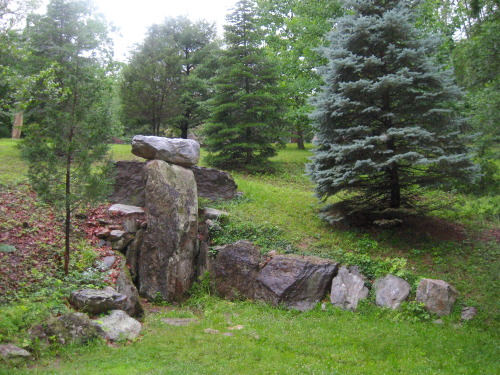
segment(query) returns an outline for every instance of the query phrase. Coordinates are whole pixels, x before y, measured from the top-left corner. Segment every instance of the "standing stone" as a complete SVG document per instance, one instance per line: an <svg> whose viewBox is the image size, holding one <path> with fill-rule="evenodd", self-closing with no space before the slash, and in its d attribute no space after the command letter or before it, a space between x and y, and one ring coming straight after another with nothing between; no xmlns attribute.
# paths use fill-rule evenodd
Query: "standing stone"
<svg viewBox="0 0 500 375"><path fill-rule="evenodd" d="M357 269L352 270L344 266L340 268L340 269L337 275L332 282L331 294L330 299L332 304L345 310L355 311L359 301L368 297L369 291L364 283L364 279Z"/></svg>
<svg viewBox="0 0 500 375"><path fill-rule="evenodd" d="M113 192L109 198L110 202L142 207L145 206L144 179L143 170L146 163L145 162L131 161L118 161L115 165L115 180Z"/></svg>
<svg viewBox="0 0 500 375"><path fill-rule="evenodd" d="M258 274L256 281L255 299L263 300L277 306L282 304L288 308L304 311L312 309L325 295L330 284L338 268L338 264L325 259L311 256L285 255L275 255Z"/></svg>
<svg viewBox="0 0 500 375"><path fill-rule="evenodd" d="M153 160L148 163L144 169L146 183L145 190L146 196L147 226L138 260L138 278L140 294L150 299L154 299L159 296L169 302L182 300L194 280L196 272L195 266L197 258L198 208L196 184L191 170L159 160Z"/></svg>
<svg viewBox="0 0 500 375"><path fill-rule="evenodd" d="M403 301L407 299L411 290L410 284L403 279L393 275L389 274L384 277L377 279L374 284L374 287L376 295L376 304L382 307L387 307L393 309L397 309Z"/></svg>
<svg viewBox="0 0 500 375"><path fill-rule="evenodd" d="M132 141L132 153L137 156L151 160L160 160L181 166L188 167L196 165L198 163L200 155L200 146L198 142L188 139L166 138L165 137L149 136L135 135Z"/></svg>
<svg viewBox="0 0 500 375"><path fill-rule="evenodd" d="M220 199L225 200L233 199L236 195L237 185L232 177L229 173L217 169L194 166L192 168L197 183L198 193L199 196L207 199L216 200Z"/></svg>
<svg viewBox="0 0 500 375"><path fill-rule="evenodd" d="M419 284L416 294L416 300L420 302L424 303L425 307L429 312L434 313L440 316L449 315L456 300L458 293L454 287L442 280L426 279L422 279Z"/></svg>
<svg viewBox="0 0 500 375"><path fill-rule="evenodd" d="M211 263L211 275L218 293L222 298L234 299L244 297L249 298L253 298L255 280L259 271L260 253L259 249L249 241L239 241L238 242L227 245L219 249L217 256Z"/></svg>

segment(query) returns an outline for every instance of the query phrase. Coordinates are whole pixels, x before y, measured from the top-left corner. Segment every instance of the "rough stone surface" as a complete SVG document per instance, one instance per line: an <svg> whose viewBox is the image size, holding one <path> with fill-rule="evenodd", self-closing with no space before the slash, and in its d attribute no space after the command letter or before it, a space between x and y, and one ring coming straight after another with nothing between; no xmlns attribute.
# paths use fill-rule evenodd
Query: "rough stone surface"
<svg viewBox="0 0 500 375"><path fill-rule="evenodd" d="M125 311L119 310L114 310L108 315L93 322L100 327L101 337L114 342L121 341L134 340L140 334L142 327L140 322L130 317Z"/></svg>
<svg viewBox="0 0 500 375"><path fill-rule="evenodd" d="M225 200L233 199L236 195L237 185L232 177L229 173L217 169L194 166L192 167L197 185L199 196L207 199L216 200L220 199Z"/></svg>
<svg viewBox="0 0 500 375"><path fill-rule="evenodd" d="M125 233L122 237L117 240L111 242L112 249L116 250L121 251L125 250L128 245L133 241L134 237L135 236L129 233Z"/></svg>
<svg viewBox="0 0 500 375"><path fill-rule="evenodd" d="M477 315L477 310L475 307L467 306L468 307L464 307L461 312L461 319L466 321L471 320Z"/></svg>
<svg viewBox="0 0 500 375"><path fill-rule="evenodd" d="M116 288L119 293L124 295L128 298L123 308L123 309L128 315L139 318L144 315L144 310L141 303L138 291L136 287L133 282L130 272L127 266L125 257L120 254L120 271L117 278L116 283Z"/></svg>
<svg viewBox="0 0 500 375"><path fill-rule="evenodd" d="M140 228L140 224L137 220L133 219L128 219L127 221L126 219L123 225L125 231L129 233L135 234L139 229Z"/></svg>
<svg viewBox="0 0 500 375"><path fill-rule="evenodd" d="M154 160L147 163L144 169L146 181L147 227L138 259L138 278L140 294L148 298L153 299L159 296L168 302L183 300L186 293L191 286L196 276L196 263L198 256L197 236L198 232L198 208L196 184L191 170L159 160Z"/></svg>
<svg viewBox="0 0 500 375"><path fill-rule="evenodd" d="M196 279L197 279L204 275L206 271L209 271L211 258L210 249L210 237L208 225L205 223L198 223L198 257L196 261Z"/></svg>
<svg viewBox="0 0 500 375"><path fill-rule="evenodd" d="M121 204L114 204L107 210L111 213L115 213L124 215L139 214L144 214L144 210L140 207Z"/></svg>
<svg viewBox="0 0 500 375"><path fill-rule="evenodd" d="M198 163L200 155L200 146L198 142L188 139L181 139L152 136L148 136L136 135L132 141L132 153L137 156L151 160L160 160L181 166L188 167L196 165Z"/></svg>
<svg viewBox="0 0 500 375"><path fill-rule="evenodd" d="M426 279L422 279L419 284L416 294L416 300L420 302L424 303L426 310L440 316L449 315L456 300L458 293L454 287L442 280Z"/></svg>
<svg viewBox="0 0 500 375"><path fill-rule="evenodd" d="M374 284L374 288L376 295L376 304L382 307L387 307L393 309L397 309L403 301L405 301L409 295L411 288L410 284L403 279L393 275L389 274L376 280Z"/></svg>
<svg viewBox="0 0 500 375"><path fill-rule="evenodd" d="M343 266L340 269L336 277L333 278L330 299L332 304L345 310L355 311L359 301L368 297L369 292L368 288L364 285L364 280L359 273L357 268L353 269Z"/></svg>
<svg viewBox="0 0 500 375"><path fill-rule="evenodd" d="M115 181L113 191L109 199L111 202L142 207L145 206L144 179L143 174L143 169L145 165L145 162L131 161L118 161L115 165Z"/></svg>
<svg viewBox="0 0 500 375"><path fill-rule="evenodd" d="M127 297L124 295L119 293L114 289L110 287L107 287L103 289L84 289L72 292L70 302L78 309L83 312L86 312L94 315L106 312L111 310L122 309L124 308L127 302Z"/></svg>
<svg viewBox="0 0 500 375"><path fill-rule="evenodd" d="M99 329L95 327L87 315L82 313L71 313L55 318L51 318L46 324L45 330L47 337L60 344L84 344L96 338L100 337Z"/></svg>
<svg viewBox="0 0 500 375"><path fill-rule="evenodd" d="M255 299L266 301L276 306L283 305L289 308L304 311L312 309L325 295L338 268L338 264L325 259L311 256L285 255L275 255L259 273L256 279L255 288Z"/></svg>
<svg viewBox="0 0 500 375"><path fill-rule="evenodd" d="M138 281L138 261L140 254L140 250L144 241L144 237L145 229L140 229L135 235L134 240L128 245L126 253L126 262L133 280L136 282Z"/></svg>
<svg viewBox="0 0 500 375"><path fill-rule="evenodd" d="M115 241L121 239L125 234L125 232L121 230L112 230L110 233L109 238L110 240Z"/></svg>
<svg viewBox="0 0 500 375"><path fill-rule="evenodd" d="M114 264L116 260L116 257L114 256L105 256L101 261L98 268L102 271L105 271L111 268Z"/></svg>
<svg viewBox="0 0 500 375"><path fill-rule="evenodd" d="M235 299L244 297L249 298L254 298L254 286L255 280L259 271L260 253L258 247L247 241L239 241L220 248L216 257L211 263L210 268L210 273L216 289L219 295L224 298Z"/></svg>
<svg viewBox="0 0 500 375"><path fill-rule="evenodd" d="M198 321L198 320L194 318L164 318L166 319L161 319L162 322L164 322L169 325L176 326L185 326L199 322Z"/></svg>
<svg viewBox="0 0 500 375"><path fill-rule="evenodd" d="M0 356L4 361L12 363L22 362L23 360L27 359L32 355L27 351L14 345L8 344L2 344L0 347Z"/></svg>
<svg viewBox="0 0 500 375"><path fill-rule="evenodd" d="M205 208L204 211L204 216L206 219L215 220L219 220L223 218L228 217L229 215L227 212L219 210L212 208Z"/></svg>

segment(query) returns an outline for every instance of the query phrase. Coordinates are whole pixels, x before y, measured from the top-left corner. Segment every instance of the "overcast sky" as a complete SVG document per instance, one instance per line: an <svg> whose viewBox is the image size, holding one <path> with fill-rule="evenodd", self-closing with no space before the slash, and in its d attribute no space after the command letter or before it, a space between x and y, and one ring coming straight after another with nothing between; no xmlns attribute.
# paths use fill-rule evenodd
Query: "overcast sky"
<svg viewBox="0 0 500 375"><path fill-rule="evenodd" d="M126 61L125 55L134 44L142 41L148 26L153 24L162 22L165 17L173 17L181 15L187 15L191 20L195 21L201 19L217 23L219 32L222 36L222 26L225 22L225 17L228 12L235 4L237 0L140 0L136 1L128 0L92 0L101 13L103 13L108 21L119 28L119 32L113 36L115 48L115 60ZM48 4L48 0L43 1Z"/></svg>

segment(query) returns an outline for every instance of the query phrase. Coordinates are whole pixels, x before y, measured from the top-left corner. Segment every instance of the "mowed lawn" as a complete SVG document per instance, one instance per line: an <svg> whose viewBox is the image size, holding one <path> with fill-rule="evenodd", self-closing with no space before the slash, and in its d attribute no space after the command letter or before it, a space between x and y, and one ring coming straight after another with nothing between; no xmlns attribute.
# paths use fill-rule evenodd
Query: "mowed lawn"
<svg viewBox="0 0 500 375"><path fill-rule="evenodd" d="M237 201L219 203L214 206L230 212L230 222L243 239L268 240L279 245L278 251L317 255L337 259L375 260L369 265L377 271L377 261L395 259L417 278L423 276L443 279L458 287L461 297L452 315L435 324L436 317L421 320L419 314L408 309L395 312L377 308L368 302L362 304L356 313L342 311L331 306L325 298L325 306L303 313L274 308L261 304L244 301L230 302L199 293L184 306L161 306L149 311L145 319L142 336L136 342L114 346L97 343L82 347L62 347L41 354L41 358L26 367L8 367L0 364L0 374L368 374L500 374L498 316L498 242L487 234L498 229L498 218L488 207L495 204L495 199L480 200L483 210L470 215L468 203L474 198L465 196L456 197L468 204L453 204L453 214L438 210L439 223L450 222L445 228L458 228L466 233L466 238L438 238L406 228L399 231L382 232L329 226L316 216L321 205L313 195L313 187L304 174L304 166L311 152L297 149L291 144L273 159L275 173L255 176L238 173L233 174L243 197ZM0 183L13 184L23 181L26 169L13 140L0 140ZM193 317L198 319L197 323L184 327L169 326L161 320L170 317ZM460 322L460 309L466 305L478 306L479 316L471 322ZM118 160L137 159L130 152L130 145L113 145L113 159ZM448 193L433 193L433 199L451 199Z"/></svg>

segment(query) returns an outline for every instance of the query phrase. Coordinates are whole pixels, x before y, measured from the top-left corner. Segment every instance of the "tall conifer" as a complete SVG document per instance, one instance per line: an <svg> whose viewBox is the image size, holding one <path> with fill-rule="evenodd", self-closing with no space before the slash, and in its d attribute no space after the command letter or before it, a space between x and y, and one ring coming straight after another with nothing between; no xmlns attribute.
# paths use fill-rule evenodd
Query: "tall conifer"
<svg viewBox="0 0 500 375"><path fill-rule="evenodd" d="M470 161L460 131L461 119L454 114L453 105L460 97L460 91L452 79L452 72L444 70L432 57L439 39L425 36L414 25L414 1L388 0L346 0L345 4L350 14L338 20L329 35L330 46L322 50L329 63L321 70L325 84L321 92L314 98L317 146L312 162L308 167L308 172L316 186L316 195L323 199L341 192L348 192L340 207L349 208L344 214L363 207L372 212L411 207L415 204L414 187L447 183L454 178L470 178L476 174L476 168Z"/></svg>
<svg viewBox="0 0 500 375"><path fill-rule="evenodd" d="M236 3L234 11L227 18L229 24L225 26L225 39L226 49L221 56L220 69L215 80L216 85L211 116L205 130L207 138L205 143L210 154L206 159L209 164L217 167L231 169L264 170L267 159L277 153L273 142L280 140L279 128L282 116L277 84L277 73L262 47L262 35L256 21L256 13L254 0L241 0Z"/></svg>

